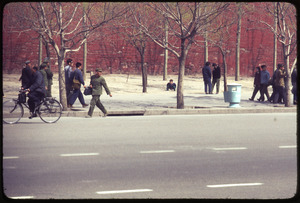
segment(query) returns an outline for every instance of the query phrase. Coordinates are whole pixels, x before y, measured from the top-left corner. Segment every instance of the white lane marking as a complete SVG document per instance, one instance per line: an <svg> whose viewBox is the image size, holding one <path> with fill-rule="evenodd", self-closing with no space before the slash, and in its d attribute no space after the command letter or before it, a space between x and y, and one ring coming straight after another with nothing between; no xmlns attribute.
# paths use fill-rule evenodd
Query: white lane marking
<svg viewBox="0 0 300 203"><path fill-rule="evenodd" d="M219 151L232 150L244 150L248 148L245 147L234 147L230 148L211 148L214 150Z"/></svg>
<svg viewBox="0 0 300 203"><path fill-rule="evenodd" d="M153 151L140 151L140 153L171 153L176 151L173 150L157 150Z"/></svg>
<svg viewBox="0 0 300 203"><path fill-rule="evenodd" d="M20 157L16 156L5 156L7 157L3 157L3 159L18 159Z"/></svg>
<svg viewBox="0 0 300 203"><path fill-rule="evenodd" d="M212 185L208 185L206 186L210 188L214 188L229 187L234 187L249 186L254 186L263 185L263 183L239 183L237 184L228 184Z"/></svg>
<svg viewBox="0 0 300 203"><path fill-rule="evenodd" d="M123 190L107 191L100 191L95 193L100 194L114 194L125 193L129 193L144 192L150 192L154 190L150 189L134 189L132 190Z"/></svg>
<svg viewBox="0 0 300 203"><path fill-rule="evenodd" d="M75 153L71 154L60 154L60 156L64 157L79 156L95 156L100 154L98 153Z"/></svg>
<svg viewBox="0 0 300 203"><path fill-rule="evenodd" d="M297 146L280 146L278 147L283 149L284 148L297 148Z"/></svg>
<svg viewBox="0 0 300 203"><path fill-rule="evenodd" d="M33 196L17 196L13 197L9 197L12 199L31 199L35 197Z"/></svg>

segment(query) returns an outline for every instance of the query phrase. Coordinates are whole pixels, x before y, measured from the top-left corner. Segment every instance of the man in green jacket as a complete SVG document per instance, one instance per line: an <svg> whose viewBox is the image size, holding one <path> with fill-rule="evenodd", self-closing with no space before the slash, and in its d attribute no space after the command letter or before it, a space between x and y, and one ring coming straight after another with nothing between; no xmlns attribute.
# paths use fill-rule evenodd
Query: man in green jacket
<svg viewBox="0 0 300 203"><path fill-rule="evenodd" d="M53 76L53 74L50 68L49 62L49 58L47 56L44 60L44 63L43 61L42 65L46 65L47 67L47 69L45 69L46 75L47 73L48 84L46 92L47 92L47 97L51 97L52 96L51 93L51 87L53 84L52 80Z"/></svg>
<svg viewBox="0 0 300 203"><path fill-rule="evenodd" d="M102 70L98 68L96 70L96 74L91 77L90 86L92 89L92 99L90 103L90 107L87 115L86 118L91 118L94 110L95 104L104 114L104 118L107 114L107 111L100 101L100 97L102 93L102 86L103 86L108 96L109 95L111 98L112 96L104 78L102 76Z"/></svg>
<svg viewBox="0 0 300 203"><path fill-rule="evenodd" d="M47 91L48 87L48 80L47 76L46 69L48 69L47 65L43 64L40 66L40 72L42 73L45 86L45 90ZM47 97L47 92L45 92L45 97Z"/></svg>

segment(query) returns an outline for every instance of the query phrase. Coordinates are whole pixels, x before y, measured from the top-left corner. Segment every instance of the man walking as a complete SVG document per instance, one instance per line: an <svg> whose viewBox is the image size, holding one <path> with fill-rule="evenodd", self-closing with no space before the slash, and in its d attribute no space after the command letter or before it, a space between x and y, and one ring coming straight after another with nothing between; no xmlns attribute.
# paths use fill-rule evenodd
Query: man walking
<svg viewBox="0 0 300 203"><path fill-rule="evenodd" d="M270 79L270 75L268 71L267 72L267 67L266 65L262 65L261 68L262 68L261 75L261 86L260 93L261 95L259 99L257 100L262 101L264 101L264 94L266 95L268 102L270 99L270 97L268 91L268 84Z"/></svg>
<svg viewBox="0 0 300 203"><path fill-rule="evenodd" d="M111 98L112 96L104 78L102 76L102 70L98 68L96 70L96 74L91 77L90 86L92 89L92 99L90 103L90 107L87 115L86 118L91 118L94 110L95 104L104 114L104 118L107 114L107 111L100 101L100 97L102 93L102 86L103 86L108 96L109 95Z"/></svg>
<svg viewBox="0 0 300 203"><path fill-rule="evenodd" d="M206 62L204 68L202 70L204 82L205 92L206 94L210 93L208 94L212 94L212 88L211 79L211 75L210 62ZM207 89L208 86L208 91Z"/></svg>
<svg viewBox="0 0 300 203"><path fill-rule="evenodd" d="M47 74L48 84L46 92L47 92L46 95L47 93L47 97L51 97L52 96L51 93L51 88L53 84L52 77L53 79L53 74L50 68L49 61L48 57L47 56L44 60L44 63L43 61L42 65L46 65L48 67L45 70Z"/></svg>
<svg viewBox="0 0 300 203"><path fill-rule="evenodd" d="M64 69L65 75L65 86L66 90L67 102L68 107L70 107L70 92L71 94L73 80L72 75L73 69L72 71L73 61L72 59L68 59L67 61L67 65Z"/></svg>
<svg viewBox="0 0 300 203"><path fill-rule="evenodd" d="M275 85L276 93L274 97L274 103L281 103L281 99L279 98L283 98L283 102L285 103L286 101L285 86L285 82L284 80L286 76L286 71L285 73L284 66L282 64L278 64L278 71L276 71L276 76Z"/></svg>
<svg viewBox="0 0 300 203"><path fill-rule="evenodd" d="M22 82L22 86L20 86L24 89L26 89L31 85L32 77L33 77L32 74L33 74L31 68L31 63L29 60L25 62L25 66L22 70L22 74L19 80L20 81Z"/></svg>
<svg viewBox="0 0 300 203"><path fill-rule="evenodd" d="M221 73L220 68L217 64L213 63L213 68L214 66L213 73L212 88L212 93L215 85L216 83L216 94L220 93L219 92L220 82Z"/></svg>

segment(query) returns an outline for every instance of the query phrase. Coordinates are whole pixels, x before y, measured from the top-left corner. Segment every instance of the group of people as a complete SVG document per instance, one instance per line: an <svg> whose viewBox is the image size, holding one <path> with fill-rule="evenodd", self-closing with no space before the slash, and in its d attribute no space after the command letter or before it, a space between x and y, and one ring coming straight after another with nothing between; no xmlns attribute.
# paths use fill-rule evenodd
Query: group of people
<svg viewBox="0 0 300 203"><path fill-rule="evenodd" d="M21 81L21 89L26 90L27 90L28 94L28 105L30 110L31 116L30 114L30 119L37 116L35 112L35 108L40 102L44 97L51 97L51 87L53 83L52 81L53 75L49 65L49 59L45 58L43 62L40 66L40 69L36 66L32 66L30 59L25 62L25 66L22 70L22 73L20 78L19 81Z"/></svg>
<svg viewBox="0 0 300 203"><path fill-rule="evenodd" d="M204 86L205 94L212 94L215 86L215 84L217 88L216 93L217 94L219 94L220 87L221 69L216 63L214 63L212 64L213 68L213 71L211 71L211 67L210 69L211 64L210 62L206 62L205 65L202 70L203 78L204 82ZM213 77L211 81L211 76Z"/></svg>
<svg viewBox="0 0 300 203"><path fill-rule="evenodd" d="M36 66L32 66L30 60L26 61L19 81L21 81L21 89L28 91L28 104L30 112L30 119L37 116L35 111L36 106L46 97L51 97L51 90L53 75L49 65L49 59L45 57L45 59L39 68ZM73 68L73 62L72 58L67 60L67 65L64 69L65 73L65 83L67 98L67 104L70 109L78 97L83 108L89 105L85 103L83 95L80 89L81 88L81 84L86 88L83 78L82 71L82 66L80 62L76 63L75 68ZM92 99L90 103L90 108L86 117L87 118L91 118L95 107L96 106L103 112L105 117L107 115L107 111L100 101L100 96L102 93L102 85L107 93L111 98L112 96L104 78L102 76L102 70L98 68L96 70L96 74L91 77L90 85L89 85L92 90Z"/></svg>
<svg viewBox="0 0 300 203"><path fill-rule="evenodd" d="M283 64L279 64L278 63L277 68L274 72L272 77L270 77L270 74L267 69L267 66L265 65L260 66L256 67L256 70L254 80L254 90L252 96L248 99L252 101L253 101L258 91L260 91L260 96L258 100L259 101L265 101L265 94L266 96L267 101L274 103L285 103L286 99L286 91L285 86L287 75L284 67ZM293 103L297 105L297 70L295 67L292 73L292 85L293 87L292 92L294 96L293 99ZM272 85L272 87L273 91L271 97L268 91L268 86L269 86Z"/></svg>
<svg viewBox="0 0 300 203"><path fill-rule="evenodd" d="M65 83L67 100L67 104L69 108L72 108L77 98L79 98L79 100L82 105L82 107L85 107L89 105L85 103L83 95L81 91L81 83L85 89L86 87L82 73L82 64L79 62L76 63L75 68L73 68L73 62L72 58L67 60L67 65L64 69L65 73ZM90 107L87 115L86 118L91 118L93 114L94 108L96 106L103 112L105 117L107 115L107 111L100 101L100 97L102 93L102 88L103 86L107 94L111 97L112 97L112 95L109 89L105 80L102 76L102 69L98 68L96 68L96 74L91 77L91 79L89 87L92 88L92 99L90 103Z"/></svg>
<svg viewBox="0 0 300 203"><path fill-rule="evenodd" d="M210 62L206 62L204 68L203 66L202 72L203 76L205 93L208 94L212 94L215 84L216 86L216 94L220 93L219 92L220 86L221 70L219 66L215 63L212 64L213 68L213 71L211 71L211 64ZM174 90L174 92L176 88L176 84L173 82L172 78L167 85L167 91L170 90Z"/></svg>

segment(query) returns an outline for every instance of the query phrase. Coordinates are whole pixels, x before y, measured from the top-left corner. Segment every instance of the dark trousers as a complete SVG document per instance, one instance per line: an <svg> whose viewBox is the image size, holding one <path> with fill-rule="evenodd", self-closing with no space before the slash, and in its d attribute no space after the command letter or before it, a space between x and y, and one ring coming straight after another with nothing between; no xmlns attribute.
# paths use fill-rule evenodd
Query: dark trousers
<svg viewBox="0 0 300 203"><path fill-rule="evenodd" d="M268 84L261 84L260 93L261 95L259 99L260 101L264 101L264 95L266 95L268 101L270 98L268 91Z"/></svg>
<svg viewBox="0 0 300 203"><path fill-rule="evenodd" d="M70 95L70 101L69 99L70 105L73 105L78 97L80 102L83 106L85 103L84 98L82 93L80 89L75 89L74 88L73 93L74 94Z"/></svg>
<svg viewBox="0 0 300 203"><path fill-rule="evenodd" d="M66 84L66 90L67 104L70 104L70 100L71 92L73 88L72 89L72 84Z"/></svg>
<svg viewBox="0 0 300 203"><path fill-rule="evenodd" d="M260 89L260 85L255 85L255 87L251 98L249 99L254 100L255 97L257 93Z"/></svg>
<svg viewBox="0 0 300 203"><path fill-rule="evenodd" d="M284 104L286 100L285 87L281 86L275 86L276 90L276 92L274 98L274 103L280 103L281 101L282 98L283 100Z"/></svg>
<svg viewBox="0 0 300 203"><path fill-rule="evenodd" d="M89 116L92 116L94 110L95 104L105 115L107 112L105 108L101 102L100 99L100 95L94 95L93 94L92 99L90 103L90 107L88 113Z"/></svg>
<svg viewBox="0 0 300 203"><path fill-rule="evenodd" d="M44 93L36 92L30 92L28 96L29 97L28 102L29 109L31 113L34 113L34 111L37 105L39 105L39 104L41 101L45 96L45 94Z"/></svg>
<svg viewBox="0 0 300 203"><path fill-rule="evenodd" d="M212 87L211 80L204 80L205 93L208 94L206 93L212 93ZM207 92L207 86L209 91L210 92Z"/></svg>
<svg viewBox="0 0 300 203"><path fill-rule="evenodd" d="M219 92L220 83L220 79L219 78L217 79L213 79L212 84L212 93L215 85L216 83L216 94L220 93Z"/></svg>

